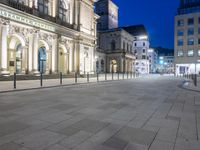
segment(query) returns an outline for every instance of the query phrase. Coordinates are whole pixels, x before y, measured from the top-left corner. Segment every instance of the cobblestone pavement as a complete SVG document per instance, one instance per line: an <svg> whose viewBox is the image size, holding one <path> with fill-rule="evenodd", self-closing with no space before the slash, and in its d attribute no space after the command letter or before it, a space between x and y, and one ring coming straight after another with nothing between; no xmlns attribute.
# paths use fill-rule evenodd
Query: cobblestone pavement
<svg viewBox="0 0 200 150"><path fill-rule="evenodd" d="M138 79L110 82L86 84L73 86L52 88L48 89L41 89L29 91L0 94L0 150L93 150L184 150L199 150L200 146L200 93L185 90L180 87L183 80L173 77L142 77Z"/></svg>

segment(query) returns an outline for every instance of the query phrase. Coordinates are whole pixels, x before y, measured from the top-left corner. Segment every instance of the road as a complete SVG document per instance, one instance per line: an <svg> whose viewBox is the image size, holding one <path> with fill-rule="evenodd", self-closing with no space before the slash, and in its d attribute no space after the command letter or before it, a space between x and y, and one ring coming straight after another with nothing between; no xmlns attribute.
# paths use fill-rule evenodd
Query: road
<svg viewBox="0 0 200 150"><path fill-rule="evenodd" d="M58 87L46 89L40 89L27 91L4 93L0 93L0 150L93 150L184 150L199 150L200 144L200 93L185 90L181 87L183 80L173 77L163 77L154 76L150 77L144 77L132 80L117 81L86 84L77 85L65 87Z"/></svg>

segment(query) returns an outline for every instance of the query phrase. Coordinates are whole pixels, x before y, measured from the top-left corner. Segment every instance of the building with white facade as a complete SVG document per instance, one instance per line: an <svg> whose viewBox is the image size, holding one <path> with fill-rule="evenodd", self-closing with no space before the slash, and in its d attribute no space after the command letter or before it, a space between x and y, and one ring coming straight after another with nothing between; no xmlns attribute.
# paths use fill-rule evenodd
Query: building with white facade
<svg viewBox="0 0 200 150"><path fill-rule="evenodd" d="M148 51L149 65L150 73L156 73L156 68L158 56L157 52L152 48L151 47Z"/></svg>
<svg viewBox="0 0 200 150"><path fill-rule="evenodd" d="M136 59L135 66L136 72L140 73L141 74L149 74L150 70L150 65L148 56L150 55L148 53L150 45L148 34L144 26L145 25L133 25L135 26L131 26L123 27L123 29L130 33L134 38L133 47L135 53Z"/></svg>
<svg viewBox="0 0 200 150"><path fill-rule="evenodd" d="M88 73L95 73L95 59L96 37L96 21L98 17L94 12L94 0L1 0L0 3L0 75L11 75L16 72L18 74L34 74L43 73L48 74L61 72L65 74L76 72L81 74Z"/></svg>
<svg viewBox="0 0 200 150"><path fill-rule="evenodd" d="M106 58L105 60L106 70L104 71L109 72L115 72L126 73L130 73L134 72L134 68L135 56L133 50L133 45L134 37L122 28L115 28L117 29L112 29L103 31L99 31L98 36L98 44L99 46L97 50L102 52L104 53Z"/></svg>
<svg viewBox="0 0 200 150"><path fill-rule="evenodd" d="M175 58L175 65L176 75L183 74L200 73L200 0L181 0L180 3L177 14L175 17L175 21L174 46L175 54L174 52Z"/></svg>

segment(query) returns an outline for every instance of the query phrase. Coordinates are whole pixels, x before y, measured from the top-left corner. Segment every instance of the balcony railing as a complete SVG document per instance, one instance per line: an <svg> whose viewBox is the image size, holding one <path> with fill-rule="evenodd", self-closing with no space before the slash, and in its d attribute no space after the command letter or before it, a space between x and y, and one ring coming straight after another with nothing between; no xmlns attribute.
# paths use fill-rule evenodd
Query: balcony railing
<svg viewBox="0 0 200 150"><path fill-rule="evenodd" d="M58 24L64 26L68 28L74 29L73 25L70 24L61 20L57 17L53 17L47 14L42 13L37 9L33 8L29 8L31 7L25 5L25 4L17 2L13 0L10 0L6 1L6 3L2 2L2 3L14 8L29 14L39 17L44 19Z"/></svg>
<svg viewBox="0 0 200 150"><path fill-rule="evenodd" d="M12 7L27 13L32 14L33 14L33 9L21 3L19 3L13 0L9 0L8 3L8 5Z"/></svg>

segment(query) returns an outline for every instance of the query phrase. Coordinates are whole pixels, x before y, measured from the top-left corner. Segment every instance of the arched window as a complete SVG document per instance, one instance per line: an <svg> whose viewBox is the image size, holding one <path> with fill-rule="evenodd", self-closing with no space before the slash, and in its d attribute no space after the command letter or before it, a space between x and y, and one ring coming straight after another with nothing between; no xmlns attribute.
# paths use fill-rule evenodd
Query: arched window
<svg viewBox="0 0 200 150"><path fill-rule="evenodd" d="M47 15L48 13L48 0L38 0L38 8L40 13L45 14Z"/></svg>
<svg viewBox="0 0 200 150"><path fill-rule="evenodd" d="M111 50L115 50L116 48L116 44L114 40L111 42Z"/></svg>
<svg viewBox="0 0 200 150"><path fill-rule="evenodd" d="M69 3L68 2L64 2L64 0L59 0L59 7L58 14L59 12L58 16L59 14L59 19L63 21L64 22L69 22Z"/></svg>

